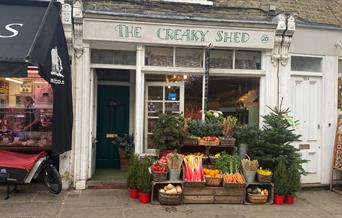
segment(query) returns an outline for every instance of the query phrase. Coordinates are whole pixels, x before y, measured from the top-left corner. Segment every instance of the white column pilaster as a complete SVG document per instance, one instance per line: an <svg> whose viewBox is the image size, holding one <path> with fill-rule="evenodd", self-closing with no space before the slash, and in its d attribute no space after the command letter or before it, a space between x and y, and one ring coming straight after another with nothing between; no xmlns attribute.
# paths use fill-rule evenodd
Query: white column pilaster
<svg viewBox="0 0 342 218"><path fill-rule="evenodd" d="M137 46L136 71L136 76L135 85L136 83L135 92L135 128L134 132L135 140L135 151L138 155L139 154L143 152L143 131L144 109L144 76L142 72L143 60L143 47L140 45Z"/></svg>

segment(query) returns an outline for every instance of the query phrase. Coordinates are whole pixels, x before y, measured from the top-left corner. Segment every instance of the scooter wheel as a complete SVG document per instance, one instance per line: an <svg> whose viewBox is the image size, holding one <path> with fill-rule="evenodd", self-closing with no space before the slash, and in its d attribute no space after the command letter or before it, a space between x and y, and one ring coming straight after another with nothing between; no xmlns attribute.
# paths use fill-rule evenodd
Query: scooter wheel
<svg viewBox="0 0 342 218"><path fill-rule="evenodd" d="M43 171L43 176L44 182L49 192L53 194L58 194L61 192L62 188L62 184L61 177L56 168L52 165L49 165L45 167Z"/></svg>

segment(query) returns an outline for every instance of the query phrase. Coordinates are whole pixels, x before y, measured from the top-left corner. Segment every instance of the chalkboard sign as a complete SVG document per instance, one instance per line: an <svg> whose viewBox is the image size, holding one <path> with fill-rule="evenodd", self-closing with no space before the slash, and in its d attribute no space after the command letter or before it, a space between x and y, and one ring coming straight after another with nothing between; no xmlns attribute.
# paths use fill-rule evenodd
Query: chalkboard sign
<svg viewBox="0 0 342 218"><path fill-rule="evenodd" d="M335 140L334 153L334 159L333 164L334 169L341 170L342 172L342 115L340 115L338 116Z"/></svg>

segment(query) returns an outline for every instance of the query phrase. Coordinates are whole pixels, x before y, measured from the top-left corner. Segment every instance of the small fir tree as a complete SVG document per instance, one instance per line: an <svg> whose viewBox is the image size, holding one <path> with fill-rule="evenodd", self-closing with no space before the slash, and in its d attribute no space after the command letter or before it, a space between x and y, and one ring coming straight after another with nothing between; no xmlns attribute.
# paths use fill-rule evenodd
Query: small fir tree
<svg viewBox="0 0 342 218"><path fill-rule="evenodd" d="M300 190L301 184L301 182L300 163L296 162L293 162L288 170L288 190L287 194L289 195L293 195Z"/></svg>
<svg viewBox="0 0 342 218"><path fill-rule="evenodd" d="M277 166L275 170L273 179L274 185L274 191L276 195L278 195L282 196L287 194L288 192L288 176L286 166L284 162L284 158L279 158L279 160Z"/></svg>
<svg viewBox="0 0 342 218"><path fill-rule="evenodd" d="M150 193L152 188L152 177L149 171L149 169L151 162L149 158L147 157L145 157L140 160L138 175L137 186L140 193Z"/></svg>
<svg viewBox="0 0 342 218"><path fill-rule="evenodd" d="M138 173L139 169L139 160L137 155L133 153L130 156L128 168L127 177L127 183L130 188L138 189L137 188Z"/></svg>

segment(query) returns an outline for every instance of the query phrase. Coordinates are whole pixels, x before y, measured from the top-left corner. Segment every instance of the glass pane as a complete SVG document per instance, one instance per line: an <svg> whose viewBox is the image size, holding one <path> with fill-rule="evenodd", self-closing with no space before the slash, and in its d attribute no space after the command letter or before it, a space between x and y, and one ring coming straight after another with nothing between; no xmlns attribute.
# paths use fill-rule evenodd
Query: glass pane
<svg viewBox="0 0 342 218"><path fill-rule="evenodd" d="M184 113L185 117L193 118L194 119L202 119L202 95L203 85L202 87L203 82L203 78L204 77L200 76L189 75L187 80L185 82L185 96L184 109Z"/></svg>
<svg viewBox="0 0 342 218"><path fill-rule="evenodd" d="M163 86L149 86L148 89L148 100L163 100Z"/></svg>
<svg viewBox="0 0 342 218"><path fill-rule="evenodd" d="M147 149L153 149L153 134L148 134L147 137Z"/></svg>
<svg viewBox="0 0 342 218"><path fill-rule="evenodd" d="M225 116L232 115L238 118L241 123L253 125L257 125L259 120L259 78L249 78L227 77L223 77L209 76L208 103L208 110L217 110L222 111Z"/></svg>
<svg viewBox="0 0 342 218"><path fill-rule="evenodd" d="M322 58L310 57L292 56L291 59L291 70L294 71L300 71L317 72L321 72L321 66Z"/></svg>
<svg viewBox="0 0 342 218"><path fill-rule="evenodd" d="M92 63L103 64L109 64L128 65L136 65L136 52L134 51L129 51L109 50L104 50L92 49L91 52L91 61Z"/></svg>
<svg viewBox="0 0 342 218"><path fill-rule="evenodd" d="M166 86L165 89L165 100L174 101L179 100L180 96L179 97L180 93L180 87L176 86Z"/></svg>
<svg viewBox="0 0 342 218"><path fill-rule="evenodd" d="M166 103L165 104L165 113L179 113L180 111L180 103L178 102L168 102Z"/></svg>
<svg viewBox="0 0 342 218"><path fill-rule="evenodd" d="M145 50L145 65L148 66L162 66L173 67L173 48L159 47L146 47Z"/></svg>
<svg viewBox="0 0 342 218"><path fill-rule="evenodd" d="M339 78L338 81L338 108L341 112L342 110L342 78Z"/></svg>
<svg viewBox="0 0 342 218"><path fill-rule="evenodd" d="M156 125L157 119L158 118L149 118L148 121L148 133L153 133L153 131Z"/></svg>
<svg viewBox="0 0 342 218"><path fill-rule="evenodd" d="M210 67L212 68L231 69L233 68L233 51L231 50L211 50L210 53Z"/></svg>
<svg viewBox="0 0 342 218"><path fill-rule="evenodd" d="M176 67L186 67L199 68L203 67L203 49L196 49L180 48L176 48Z"/></svg>
<svg viewBox="0 0 342 218"><path fill-rule="evenodd" d="M261 52L259 51L236 51L235 56L235 69L261 69Z"/></svg>
<svg viewBox="0 0 342 218"><path fill-rule="evenodd" d="M148 116L159 116L162 112L163 114L163 103L161 102L149 102L148 105Z"/></svg>
<svg viewBox="0 0 342 218"><path fill-rule="evenodd" d="M342 60L339 60L338 63L338 75L339 73L341 77L342 73Z"/></svg>

